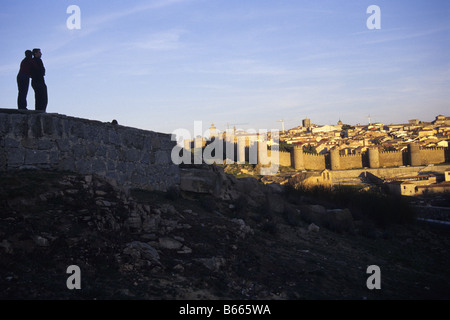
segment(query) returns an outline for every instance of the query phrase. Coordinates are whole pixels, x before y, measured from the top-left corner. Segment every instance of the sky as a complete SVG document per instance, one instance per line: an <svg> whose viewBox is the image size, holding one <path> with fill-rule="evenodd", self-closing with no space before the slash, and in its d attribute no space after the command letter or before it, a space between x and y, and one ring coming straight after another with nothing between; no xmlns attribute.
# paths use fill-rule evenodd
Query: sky
<svg viewBox="0 0 450 320"><path fill-rule="evenodd" d="M49 100L47 112L106 122L116 119L121 125L170 134L178 129L194 130L194 121L202 121L205 131L213 123L221 132L234 126L243 129L266 130L297 127L305 117L320 125L342 123L354 125L371 122L404 123L411 119L431 122L439 113L450 117L450 0L315 0L127 0L70 0L2 0L0 15L0 108L17 108L17 74L26 49L41 48L46 72ZM28 109L34 110L34 93L30 86L28 97ZM79 20L72 20L74 12L66 9L74 4L80 9ZM375 11L366 12L371 4L379 7L379 20L373 20ZM380 29L368 29L367 20L379 22ZM80 21L80 29L68 28L68 22Z"/></svg>

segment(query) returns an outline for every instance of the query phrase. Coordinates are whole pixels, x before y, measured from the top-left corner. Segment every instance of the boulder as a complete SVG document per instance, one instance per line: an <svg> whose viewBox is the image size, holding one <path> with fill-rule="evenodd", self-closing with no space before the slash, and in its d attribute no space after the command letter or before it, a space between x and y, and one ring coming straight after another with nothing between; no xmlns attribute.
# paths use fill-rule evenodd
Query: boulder
<svg viewBox="0 0 450 320"><path fill-rule="evenodd" d="M323 225L327 212L326 208L320 205L303 205L305 206L301 206L302 217L305 221L309 223L313 223L317 225Z"/></svg>
<svg viewBox="0 0 450 320"><path fill-rule="evenodd" d="M224 258L220 257L214 257L210 258L206 258L194 259L196 260L202 264L207 268L212 271L216 272L220 271L221 268L226 265L226 261Z"/></svg>
<svg viewBox="0 0 450 320"><path fill-rule="evenodd" d="M186 168L180 168L180 190L189 192L209 194L215 195L219 195L222 191L222 177L218 174L212 170L207 167L199 166L198 167Z"/></svg>
<svg viewBox="0 0 450 320"><path fill-rule="evenodd" d="M183 245L180 241L167 237L163 237L158 239L160 248L176 250L182 249Z"/></svg>
<svg viewBox="0 0 450 320"><path fill-rule="evenodd" d="M320 228L320 227L313 223L311 223L308 227L308 232L319 232Z"/></svg>
<svg viewBox="0 0 450 320"><path fill-rule="evenodd" d="M336 209L332 210L328 210L326 215L327 219L327 223L330 229L334 231L341 232L354 232L355 227L353 217L349 209Z"/></svg>
<svg viewBox="0 0 450 320"><path fill-rule="evenodd" d="M123 249L123 254L129 255L135 260L140 260L138 259L149 261L150 263L160 265L160 257L157 251L152 247L148 244L143 242L138 241L134 241L127 244L124 250Z"/></svg>

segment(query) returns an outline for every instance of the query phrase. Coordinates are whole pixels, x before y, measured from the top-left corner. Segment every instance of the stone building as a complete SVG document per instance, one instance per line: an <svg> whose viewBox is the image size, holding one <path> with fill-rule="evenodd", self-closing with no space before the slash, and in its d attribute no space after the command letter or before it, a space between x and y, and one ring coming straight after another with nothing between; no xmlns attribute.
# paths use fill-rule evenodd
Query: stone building
<svg viewBox="0 0 450 320"><path fill-rule="evenodd" d="M442 115L438 115L432 123L434 125L450 125L450 117L447 117Z"/></svg>

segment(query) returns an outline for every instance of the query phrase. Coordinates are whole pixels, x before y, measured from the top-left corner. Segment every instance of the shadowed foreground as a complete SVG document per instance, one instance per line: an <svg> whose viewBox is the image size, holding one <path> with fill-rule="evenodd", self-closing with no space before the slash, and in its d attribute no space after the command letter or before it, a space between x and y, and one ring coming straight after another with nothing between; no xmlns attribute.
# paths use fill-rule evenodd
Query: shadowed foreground
<svg viewBox="0 0 450 320"><path fill-rule="evenodd" d="M321 208L305 201L288 204L283 193L267 191L264 203L253 201L244 195L254 193L254 188L239 188L242 195L238 200L225 200L205 194L171 191L165 193L135 190L128 196L105 181L91 175L79 175L69 172L37 171L0 172L0 299L257 299L450 299L449 242L448 231L431 228L425 225L393 225L383 229L372 227L370 232L354 223L351 228L332 229L311 223L312 208ZM68 291L66 268L71 265L78 265L81 270L81 290ZM381 290L369 290L366 286L368 265L378 265L381 269Z"/></svg>

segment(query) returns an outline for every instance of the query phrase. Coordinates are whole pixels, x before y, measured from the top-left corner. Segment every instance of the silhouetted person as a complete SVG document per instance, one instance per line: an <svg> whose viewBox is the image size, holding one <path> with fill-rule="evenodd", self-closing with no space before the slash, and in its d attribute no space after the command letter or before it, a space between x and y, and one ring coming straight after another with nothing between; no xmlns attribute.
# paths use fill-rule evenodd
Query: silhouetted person
<svg viewBox="0 0 450 320"><path fill-rule="evenodd" d="M33 56L34 54L32 71L31 75L32 79L32 86L35 92L35 110L42 111L46 111L47 106L48 102L47 87L44 80L45 72L45 68L41 59L42 55L41 50L36 48L37 49L33 49Z"/></svg>
<svg viewBox="0 0 450 320"><path fill-rule="evenodd" d="M25 57L22 61L20 65L20 69L17 76L18 94L17 104L19 110L27 110L27 96L32 69L33 60L32 57L32 50L25 50Z"/></svg>

